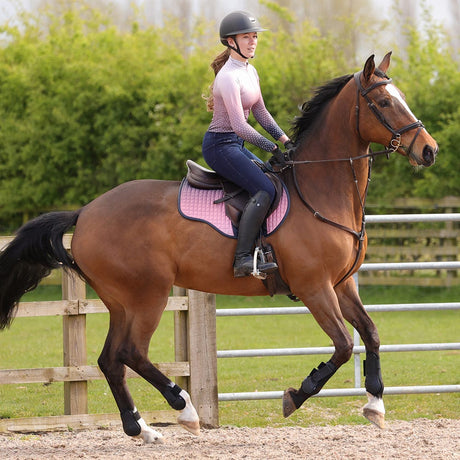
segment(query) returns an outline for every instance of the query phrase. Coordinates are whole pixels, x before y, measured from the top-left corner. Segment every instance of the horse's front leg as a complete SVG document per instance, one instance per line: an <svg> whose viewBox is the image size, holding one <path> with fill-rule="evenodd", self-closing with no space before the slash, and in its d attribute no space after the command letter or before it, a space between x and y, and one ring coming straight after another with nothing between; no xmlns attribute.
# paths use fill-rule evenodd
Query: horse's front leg
<svg viewBox="0 0 460 460"><path fill-rule="evenodd" d="M358 293L354 280L350 278L336 289L341 309L346 320L358 331L366 349L366 358L364 362L365 387L367 392L368 400L367 404L363 408L363 415L370 421L380 428L384 428L385 412L383 397L384 386L382 378L379 353L380 341L376 326L366 312Z"/></svg>
<svg viewBox="0 0 460 460"><path fill-rule="evenodd" d="M352 354L353 342L351 337L344 323L339 307L338 300L332 288L327 289L313 297L303 297L298 294L301 299L308 307L318 323L321 327L332 340L336 349L330 360L326 363L323 362L306 377L298 390L290 388L285 391L283 397L283 413L284 417L288 417L297 409L309 398L318 393L321 389L337 370L340 366L349 360Z"/></svg>

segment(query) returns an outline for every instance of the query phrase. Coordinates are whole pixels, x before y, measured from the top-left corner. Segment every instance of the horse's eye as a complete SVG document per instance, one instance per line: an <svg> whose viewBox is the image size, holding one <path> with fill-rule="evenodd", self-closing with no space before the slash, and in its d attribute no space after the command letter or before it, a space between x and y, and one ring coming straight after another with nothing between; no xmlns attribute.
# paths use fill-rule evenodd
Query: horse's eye
<svg viewBox="0 0 460 460"><path fill-rule="evenodd" d="M391 99L387 98L384 98L378 102L378 105L382 108L386 108L391 106Z"/></svg>

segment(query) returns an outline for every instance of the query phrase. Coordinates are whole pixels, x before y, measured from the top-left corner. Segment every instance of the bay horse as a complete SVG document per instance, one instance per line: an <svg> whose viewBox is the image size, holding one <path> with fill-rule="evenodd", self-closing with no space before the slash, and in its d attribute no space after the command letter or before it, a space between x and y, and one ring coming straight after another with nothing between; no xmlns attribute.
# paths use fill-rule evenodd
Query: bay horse
<svg viewBox="0 0 460 460"><path fill-rule="evenodd" d="M253 277L233 278L233 260L235 239L225 237L204 223L185 219L179 214L177 204L180 183L175 181L142 180L123 183L76 211L46 213L32 220L19 229L14 239L0 254L0 328L4 328L11 323L19 299L53 269L59 267L74 270L92 286L110 312L109 331L98 363L107 380L119 409L124 430L127 435L140 437L146 442L161 442L162 435L147 425L138 412L126 384L125 371L127 365L159 390L171 407L179 411L178 422L194 434L200 433L199 418L188 394L153 366L148 357L149 342L159 323L173 285L190 289L226 295L263 296L269 294L261 281ZM353 341L345 325L345 319L357 329L366 348L365 383L368 399L363 409L364 416L382 429L384 424L383 384L380 367L378 331L363 306L352 277L363 261L367 244L364 211L371 161L376 154L398 152L407 157L412 165L431 166L435 161L439 146L409 109L402 94L387 75L391 53L387 53L377 68L373 56L367 59L362 71L335 79L318 88L314 96L302 106L302 112L294 121L295 152L286 161L286 168L280 174L291 197L290 211L282 226L267 239L276 252L280 275L295 296L307 306L320 326L333 342L335 350L329 361L314 368L297 389L288 388L283 395L283 415L287 417L321 389L342 364L352 356ZM70 254L63 248L62 235L75 226ZM371 141L388 147L380 153L370 150Z"/></svg>

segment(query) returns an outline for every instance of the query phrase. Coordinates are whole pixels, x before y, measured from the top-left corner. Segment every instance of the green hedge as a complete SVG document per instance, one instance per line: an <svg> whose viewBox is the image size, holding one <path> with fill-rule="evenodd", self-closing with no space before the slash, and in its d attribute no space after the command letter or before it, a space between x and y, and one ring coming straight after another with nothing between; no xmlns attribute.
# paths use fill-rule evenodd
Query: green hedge
<svg viewBox="0 0 460 460"><path fill-rule="evenodd" d="M202 98L213 78L209 63L222 48L216 39L214 29L197 20L192 36L184 37L178 24L173 21L162 27L141 28L134 21L130 32L122 32L95 8L71 8L63 15L55 16L42 12L35 16L23 16L20 25L0 28L5 45L0 50L0 229L11 230L19 223L18 213L31 216L48 209L80 206L119 183L138 178L180 179L185 172L185 159L201 159L201 141L211 117ZM409 31L409 46L404 52L395 52L391 72L396 83L405 93L412 109L442 146L439 160L434 168L413 172L406 160L378 161L371 191L372 200L390 200L395 196L428 196L460 195L460 185L456 176L459 169L460 113L457 96L460 92L460 71L447 40L433 26L427 31ZM283 10L271 12L272 23L261 39L255 64L261 77L266 105L284 129L289 131L291 119L297 114L297 106L308 98L313 87L333 77L358 70L362 65L351 64L344 44L332 35L322 35L309 22L297 23Z"/></svg>

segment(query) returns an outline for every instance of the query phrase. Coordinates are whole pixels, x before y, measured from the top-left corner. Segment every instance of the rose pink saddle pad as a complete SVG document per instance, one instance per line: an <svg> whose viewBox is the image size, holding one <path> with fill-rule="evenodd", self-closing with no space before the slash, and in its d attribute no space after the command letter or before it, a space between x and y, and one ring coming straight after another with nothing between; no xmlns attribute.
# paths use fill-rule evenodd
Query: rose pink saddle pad
<svg viewBox="0 0 460 460"><path fill-rule="evenodd" d="M226 216L224 203L213 203L217 200L223 197L223 191L218 189L216 190L210 190L198 189L190 186L188 182L184 180L181 185L178 200L178 209L181 215L187 219L194 220L206 223L222 234L229 237L237 238L237 231L232 224L231 220ZM267 237L276 231L281 225L285 219L289 211L289 196L284 186L283 191L278 207L267 217L264 232Z"/></svg>

